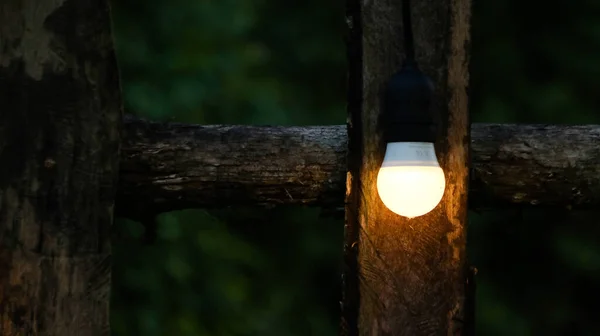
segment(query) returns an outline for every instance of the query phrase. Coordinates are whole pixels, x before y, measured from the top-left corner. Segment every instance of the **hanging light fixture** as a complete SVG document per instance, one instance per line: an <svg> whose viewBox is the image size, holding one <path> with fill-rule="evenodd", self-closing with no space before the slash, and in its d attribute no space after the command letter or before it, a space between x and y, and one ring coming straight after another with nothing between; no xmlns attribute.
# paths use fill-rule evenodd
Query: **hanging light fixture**
<svg viewBox="0 0 600 336"><path fill-rule="evenodd" d="M431 106L434 90L432 81L420 71L415 59L409 0L403 0L403 26L406 57L401 69L391 77L386 89L382 119L384 127L384 139L387 144L385 156L377 177L377 188L379 196L386 207L396 214L410 218L421 216L433 210L442 199L445 188L445 175L437 159L434 146L436 138L436 125Z"/></svg>

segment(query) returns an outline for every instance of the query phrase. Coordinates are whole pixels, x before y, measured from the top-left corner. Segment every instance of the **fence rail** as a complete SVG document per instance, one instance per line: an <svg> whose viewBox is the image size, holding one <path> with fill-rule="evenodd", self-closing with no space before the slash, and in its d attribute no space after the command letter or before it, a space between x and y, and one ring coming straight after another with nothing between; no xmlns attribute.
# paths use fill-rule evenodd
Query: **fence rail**
<svg viewBox="0 0 600 336"><path fill-rule="evenodd" d="M149 211L165 212L186 208L218 207L232 205L258 205L303 204L330 208L343 207L345 190L347 142L346 126L313 126L301 127L200 125L154 122L127 116L125 122L118 202L120 215L134 218ZM469 197L472 208L516 204L588 207L600 204L600 140L600 125L573 126L569 125L477 124L471 126L472 168Z"/></svg>

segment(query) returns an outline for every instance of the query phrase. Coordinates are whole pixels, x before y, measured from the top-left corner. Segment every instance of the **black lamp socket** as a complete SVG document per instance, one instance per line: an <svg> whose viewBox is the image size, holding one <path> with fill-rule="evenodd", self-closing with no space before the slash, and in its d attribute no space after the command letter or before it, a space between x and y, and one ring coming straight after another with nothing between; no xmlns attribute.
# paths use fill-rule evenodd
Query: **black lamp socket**
<svg viewBox="0 0 600 336"><path fill-rule="evenodd" d="M384 109L381 120L383 123L384 139L387 143L396 142L435 142L437 125L431 108L434 92L433 81L420 71L414 62L406 62L402 68L390 78L385 93Z"/></svg>

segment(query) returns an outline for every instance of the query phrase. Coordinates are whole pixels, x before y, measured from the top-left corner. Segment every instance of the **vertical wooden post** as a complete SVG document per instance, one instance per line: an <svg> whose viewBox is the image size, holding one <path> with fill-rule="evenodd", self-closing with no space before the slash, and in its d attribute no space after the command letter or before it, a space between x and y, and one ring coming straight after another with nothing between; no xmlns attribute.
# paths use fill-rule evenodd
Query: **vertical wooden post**
<svg viewBox="0 0 600 336"><path fill-rule="evenodd" d="M107 0L43 0L37 1L9 0L0 2L0 335L91 336L109 335L109 304L111 271L110 236L117 179L120 139L119 132L122 118L119 80L111 33Z"/></svg>
<svg viewBox="0 0 600 336"><path fill-rule="evenodd" d="M442 335L463 335L466 270L466 233L468 176L469 170L469 122L467 101L470 10L470 0L428 0L412 1L412 13L417 59L421 68L433 81L436 89L434 107L441 116L439 133L436 148L440 164L445 172L447 185L443 201L429 214L409 220L394 214L383 205L376 190L376 178L385 150L378 118L381 111L382 94L384 86L392 74L399 69L403 59L401 15L402 0L348 0L347 19L350 29L348 49L349 55L349 94L348 98L349 168L347 178L345 262L342 333L346 335L391 335L395 336Z"/></svg>

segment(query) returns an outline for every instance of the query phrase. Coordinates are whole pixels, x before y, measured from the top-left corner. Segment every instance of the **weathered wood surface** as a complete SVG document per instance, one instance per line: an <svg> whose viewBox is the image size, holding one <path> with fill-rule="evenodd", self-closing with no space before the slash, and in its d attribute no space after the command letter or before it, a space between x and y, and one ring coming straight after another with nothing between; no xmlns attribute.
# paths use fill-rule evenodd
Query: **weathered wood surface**
<svg viewBox="0 0 600 336"><path fill-rule="evenodd" d="M379 116L382 109L382 92L389 77L400 68L403 57L400 24L402 1L390 0L349 0L348 22L351 27L349 65L349 156L346 208L345 260L348 267L343 280L351 282L344 285L343 330L345 335L378 336L463 335L465 317L464 310L466 274L466 229L469 168L470 123L468 116L468 54L470 15L470 0L425 0L412 2L417 59L422 70L431 77L436 87L433 109L440 114L437 148L439 161L446 174L446 191L441 203L432 212L420 217L409 219L394 214L381 203L376 187L377 174L385 152Z"/></svg>
<svg viewBox="0 0 600 336"><path fill-rule="evenodd" d="M125 122L119 192L117 210L121 214L137 217L151 211L165 211L196 207L216 207L240 204L272 205L281 204L317 204L342 206L344 194L345 165L347 149L345 145L347 137L340 127L268 127L246 126L206 126L150 122L128 117Z"/></svg>
<svg viewBox="0 0 600 336"><path fill-rule="evenodd" d="M108 2L104 0L70 0L38 1L8 0L0 3L0 335L89 336L109 335L109 306L111 269L110 234L117 183L119 152L119 131L122 120L119 82L109 20Z"/></svg>
<svg viewBox="0 0 600 336"><path fill-rule="evenodd" d="M334 208L343 208L347 158L347 126L273 127L243 126L207 126L154 122L126 117L118 205L120 214L135 216L136 212L146 213L150 210L167 211L189 207L196 208L242 204L257 205L303 204ZM597 206L600 202L600 145L600 126L477 124L471 126L471 175L469 200L474 208L518 204L582 207Z"/></svg>
<svg viewBox="0 0 600 336"><path fill-rule="evenodd" d="M469 201L475 206L491 207L509 203L518 204L576 207L595 207L600 205L600 125L561 125L473 124L471 132L472 146L472 171Z"/></svg>

